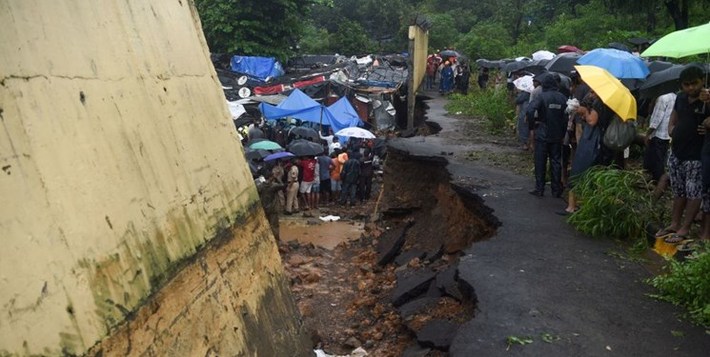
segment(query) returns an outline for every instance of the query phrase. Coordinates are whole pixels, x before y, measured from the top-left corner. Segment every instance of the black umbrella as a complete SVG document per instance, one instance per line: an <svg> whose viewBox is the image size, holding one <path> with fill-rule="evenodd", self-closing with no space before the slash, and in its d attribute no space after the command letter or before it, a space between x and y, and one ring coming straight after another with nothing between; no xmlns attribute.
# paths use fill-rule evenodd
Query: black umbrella
<svg viewBox="0 0 710 357"><path fill-rule="evenodd" d="M289 131L289 135L295 135L306 138L311 138L315 141L319 141L320 137L317 131L311 128L300 126L296 127L294 127Z"/></svg>
<svg viewBox="0 0 710 357"><path fill-rule="evenodd" d="M447 57L460 57L461 55L461 54L454 50L443 50L445 51L441 51L439 54L442 58Z"/></svg>
<svg viewBox="0 0 710 357"><path fill-rule="evenodd" d="M249 160L258 160L262 159L271 154L269 151L260 149L254 150L247 149L245 153L246 158Z"/></svg>
<svg viewBox="0 0 710 357"><path fill-rule="evenodd" d="M634 45L641 46L639 45L647 44L651 42L651 40L645 38L636 37L628 39L628 42Z"/></svg>
<svg viewBox="0 0 710 357"><path fill-rule="evenodd" d="M617 50L625 51L630 53L631 51L629 47L624 44L617 42L613 42L608 44L608 48L619 49Z"/></svg>
<svg viewBox="0 0 710 357"><path fill-rule="evenodd" d="M302 139L292 141L287 147L287 150L297 156L315 156L320 154L324 151L322 145Z"/></svg>
<svg viewBox="0 0 710 357"><path fill-rule="evenodd" d="M648 67L651 73L658 72L669 68L673 66L674 64L669 62L661 61L653 61L648 63Z"/></svg>
<svg viewBox="0 0 710 357"><path fill-rule="evenodd" d="M644 83L640 88L640 98L653 98L668 93L680 91L680 83L679 78L680 74L685 67L684 65L674 65L664 70L652 73L649 75Z"/></svg>
<svg viewBox="0 0 710 357"><path fill-rule="evenodd" d="M475 62L478 67L491 69L492 68L500 68L505 65L505 62L504 62L500 60L493 61L485 59L479 59Z"/></svg>
<svg viewBox="0 0 710 357"><path fill-rule="evenodd" d="M507 63L503 68L505 72L511 73L520 71L524 71L529 72L533 74L538 74L546 71L545 64L546 66L548 60L529 61L523 60L525 61L519 61Z"/></svg>
<svg viewBox="0 0 710 357"><path fill-rule="evenodd" d="M545 68L549 71L560 73L568 75L574 70L574 66L577 65L577 61L582 55L575 53L561 53L554 58L548 62Z"/></svg>

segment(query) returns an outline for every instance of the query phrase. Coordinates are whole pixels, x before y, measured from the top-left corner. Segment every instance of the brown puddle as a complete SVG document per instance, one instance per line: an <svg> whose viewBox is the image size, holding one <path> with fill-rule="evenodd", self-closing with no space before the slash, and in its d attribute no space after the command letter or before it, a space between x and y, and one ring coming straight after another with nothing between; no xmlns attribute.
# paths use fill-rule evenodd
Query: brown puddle
<svg viewBox="0 0 710 357"><path fill-rule="evenodd" d="M364 226L362 222L341 221L329 222L323 222L316 218L310 221L318 221L318 224L310 224L306 221L300 220L284 219L282 218L279 223L279 236L282 241L291 241L296 240L302 243L311 243L329 250L333 249L339 244L346 241L357 239L361 236Z"/></svg>

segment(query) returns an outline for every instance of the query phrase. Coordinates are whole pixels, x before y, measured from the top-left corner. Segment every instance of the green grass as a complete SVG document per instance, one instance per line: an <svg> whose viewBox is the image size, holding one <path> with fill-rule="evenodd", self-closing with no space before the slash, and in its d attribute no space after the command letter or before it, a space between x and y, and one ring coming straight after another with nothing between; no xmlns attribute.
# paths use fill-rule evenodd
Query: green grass
<svg viewBox="0 0 710 357"><path fill-rule="evenodd" d="M493 134L498 134L504 132L509 129L510 124L514 116L514 108L509 99L506 89L489 89L481 91L475 91L467 95L457 94L453 94L449 97L449 101L446 108L449 113L457 113L468 116L473 116L484 117L487 121L486 129Z"/></svg>
<svg viewBox="0 0 710 357"><path fill-rule="evenodd" d="M710 329L710 244L706 243L701 245L696 251L683 261L671 260L666 267L665 274L656 276L648 281L651 285L658 289L659 293L651 296L686 308L688 317L695 323Z"/></svg>

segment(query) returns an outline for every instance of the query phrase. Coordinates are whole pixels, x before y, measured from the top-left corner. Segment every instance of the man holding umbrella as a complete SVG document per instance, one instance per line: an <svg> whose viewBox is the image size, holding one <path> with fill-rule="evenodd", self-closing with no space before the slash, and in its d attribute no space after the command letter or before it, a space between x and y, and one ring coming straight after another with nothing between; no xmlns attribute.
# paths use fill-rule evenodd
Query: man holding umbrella
<svg viewBox="0 0 710 357"><path fill-rule="evenodd" d="M527 119L534 118L535 112L538 111L538 116L535 120L534 129L536 142L534 148L535 176L536 184L534 189L528 193L540 197L544 195L545 178L548 158L550 162L552 175L551 182L551 192L554 197L561 197L563 189L561 179L562 170L561 157L562 141L566 132L567 121L565 116L566 102L567 98L558 91L558 86L554 77L548 73L541 75L539 79L542 86L542 93L538 96L527 106Z"/></svg>

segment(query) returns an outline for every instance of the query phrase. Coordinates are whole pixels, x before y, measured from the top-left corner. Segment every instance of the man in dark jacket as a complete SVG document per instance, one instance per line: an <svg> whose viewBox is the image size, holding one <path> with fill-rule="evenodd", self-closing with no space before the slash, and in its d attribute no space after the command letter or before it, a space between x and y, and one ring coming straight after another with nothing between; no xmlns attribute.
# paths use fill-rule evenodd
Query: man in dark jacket
<svg viewBox="0 0 710 357"><path fill-rule="evenodd" d="M342 187L340 199L340 204L345 206L349 200L351 206L355 205L357 186L360 174L360 163L358 159L359 153L352 151L348 153L348 161L346 161L340 174L342 182Z"/></svg>
<svg viewBox="0 0 710 357"><path fill-rule="evenodd" d="M536 188L528 193L539 197L543 197L546 175L548 158L551 166L551 192L554 197L561 197L563 189L561 181L561 148L567 125L567 120L565 112L567 98L558 91L558 85L554 77L548 72L539 77L543 92L532 100L526 111L527 118L533 118L536 110L539 116L535 119L534 132L536 142L534 152Z"/></svg>

